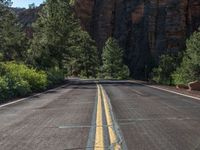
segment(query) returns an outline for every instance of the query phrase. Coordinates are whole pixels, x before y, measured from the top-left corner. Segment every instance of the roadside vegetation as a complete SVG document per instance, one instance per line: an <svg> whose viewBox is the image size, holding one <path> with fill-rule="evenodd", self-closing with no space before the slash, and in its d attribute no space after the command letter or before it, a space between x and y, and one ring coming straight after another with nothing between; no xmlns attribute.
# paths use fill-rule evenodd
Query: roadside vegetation
<svg viewBox="0 0 200 150"><path fill-rule="evenodd" d="M102 73L102 77L108 79L127 79L129 76L129 70L127 66L123 63L123 51L118 44L118 43L115 39L111 38L109 38L106 43L104 48L103 49L102 59L103 64L101 69Z"/></svg>
<svg viewBox="0 0 200 150"><path fill-rule="evenodd" d="M195 31L187 41L186 44L186 50L181 53L183 54L176 55L178 56L168 54L160 56L160 62L158 67L153 69L152 78L155 82L163 84L174 85L185 85L193 81L199 81L200 79L200 31Z"/></svg>
<svg viewBox="0 0 200 150"><path fill-rule="evenodd" d="M47 0L39 13L39 17L32 25L32 37L27 36L14 13L9 8L13 3L9 0L0 0L0 102L13 98L29 95L31 93L45 90L63 82L66 76L72 76L84 78L124 79L129 78L129 69L123 62L124 51L119 45L117 40L112 37L109 37L102 50L98 49L95 42L86 31L83 30L78 19L74 13L73 7L74 1L70 0ZM152 80L158 83L170 85L181 84L186 84L191 81L200 80L200 31L196 31L187 41L187 47L185 51L176 55L168 53L160 57L159 64L151 73ZM30 9L34 8L36 6L31 6Z"/></svg>
<svg viewBox="0 0 200 150"><path fill-rule="evenodd" d="M112 38L109 38L103 50L102 59L95 42L86 31L81 28L79 20L76 17L73 10L73 6L74 2L71 0L47 0L41 11L40 10L38 19L32 24L33 36L27 36L22 27L19 23L15 14L9 8L13 3L9 0L0 0L0 103L12 98L26 96L34 92L42 91L54 86L63 82L66 76L72 76L86 78L98 78L121 79L126 79L129 75L128 67L123 64L123 51L119 46L116 40ZM31 6L29 9L35 8L35 6Z"/></svg>
<svg viewBox="0 0 200 150"><path fill-rule="evenodd" d="M30 93L34 91L38 91L46 89L48 85L48 82L46 73L43 71L38 71L34 69L30 68L29 68L23 64L19 64L12 62L4 63L2 63L0 67L1 69L0 76L1 74L0 85L1 99L7 99L18 96L25 96Z"/></svg>

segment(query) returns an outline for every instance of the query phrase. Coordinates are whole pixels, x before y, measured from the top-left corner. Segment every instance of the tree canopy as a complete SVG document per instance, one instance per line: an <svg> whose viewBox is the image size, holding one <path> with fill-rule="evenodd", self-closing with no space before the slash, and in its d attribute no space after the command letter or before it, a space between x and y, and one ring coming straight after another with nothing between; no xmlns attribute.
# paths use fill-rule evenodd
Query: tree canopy
<svg viewBox="0 0 200 150"><path fill-rule="evenodd" d="M1 61L6 61L23 59L25 54L26 48L26 41L24 33L23 33L20 25L18 22L16 17L14 13L9 10L8 7L9 6L11 5L11 1L1 1L0 7L0 49Z"/></svg>
<svg viewBox="0 0 200 150"><path fill-rule="evenodd" d="M176 71L173 75L173 77L175 84L185 84L192 81L199 80L200 80L200 31L196 31L198 32L194 32L192 36L188 39L186 45L187 47L185 52L184 52L182 61L180 67L178 67Z"/></svg>
<svg viewBox="0 0 200 150"><path fill-rule="evenodd" d="M118 44L117 40L116 40L113 38L109 38L106 43L104 48L103 49L102 59L103 61L102 72L104 77L107 78L124 79L128 77L129 75L129 70L127 66L123 64L123 51Z"/></svg>

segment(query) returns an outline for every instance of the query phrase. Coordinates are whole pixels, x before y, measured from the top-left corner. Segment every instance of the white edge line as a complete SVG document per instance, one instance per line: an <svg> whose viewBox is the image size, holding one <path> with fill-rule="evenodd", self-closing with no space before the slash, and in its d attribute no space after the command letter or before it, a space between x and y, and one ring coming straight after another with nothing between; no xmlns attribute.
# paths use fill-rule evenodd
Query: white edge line
<svg viewBox="0 0 200 150"><path fill-rule="evenodd" d="M163 91L164 91L175 94L186 97L191 98L196 100L200 100L200 98L188 95L177 92L169 90L162 88L154 86L148 85L143 84L135 82L135 83L145 86L156 89Z"/></svg>
<svg viewBox="0 0 200 150"><path fill-rule="evenodd" d="M64 85L63 85L56 88L52 89L39 93L26 97L18 100L14 101L1 105L0 104L0 108L2 108L13 104L17 104L16 103L24 101L35 96L39 96L48 92L53 91L51 90L56 90L65 86L67 86L71 84L69 83Z"/></svg>

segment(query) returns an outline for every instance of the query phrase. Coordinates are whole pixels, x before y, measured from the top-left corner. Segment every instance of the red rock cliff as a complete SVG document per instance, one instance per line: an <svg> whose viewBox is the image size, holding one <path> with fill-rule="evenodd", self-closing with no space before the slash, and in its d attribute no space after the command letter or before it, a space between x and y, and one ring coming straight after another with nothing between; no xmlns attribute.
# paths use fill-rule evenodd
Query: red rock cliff
<svg viewBox="0 0 200 150"><path fill-rule="evenodd" d="M151 60L153 57L156 61L160 55L167 52L176 53L185 48L185 41L188 36L200 26L200 0L77 0L75 6L76 12L86 30L88 30L98 44L100 50L109 36L113 36L118 39L120 44L125 50L125 60L131 70L131 75L135 77L145 77L145 68L151 65Z"/></svg>

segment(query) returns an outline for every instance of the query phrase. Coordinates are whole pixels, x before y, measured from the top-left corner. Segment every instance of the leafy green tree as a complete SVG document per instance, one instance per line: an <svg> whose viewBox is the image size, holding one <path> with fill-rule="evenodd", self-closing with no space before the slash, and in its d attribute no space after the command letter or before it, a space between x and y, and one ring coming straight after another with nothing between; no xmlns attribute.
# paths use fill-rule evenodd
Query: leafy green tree
<svg viewBox="0 0 200 150"><path fill-rule="evenodd" d="M6 61L14 60L23 59L26 51L26 41L25 36L21 30L21 26L20 25L17 21L16 17L8 8L9 4L10 6L10 1L1 1L0 6L1 7L0 12L0 50L1 60Z"/></svg>
<svg viewBox="0 0 200 150"><path fill-rule="evenodd" d="M82 30L81 28L77 28L77 31L72 33L70 39L71 47L70 45L71 54L69 66L69 71L71 74L72 75L85 77L89 78L90 77L96 77L97 73L98 73L99 67L98 53L96 45L94 40L92 40L90 36L87 32Z"/></svg>
<svg viewBox="0 0 200 150"><path fill-rule="evenodd" d="M181 64L173 74L174 83L177 84L186 84L189 82L197 80L200 80L200 31L196 31L198 32L194 32L192 36L187 40L187 48L183 56L183 59Z"/></svg>
<svg viewBox="0 0 200 150"><path fill-rule="evenodd" d="M167 54L163 55L160 58L159 66L158 67L153 69L152 76L152 78L155 82L165 84L169 84L167 85L173 84L173 82L171 74L175 71L177 67L180 62L181 55L179 53L179 56L178 56Z"/></svg>
<svg viewBox="0 0 200 150"><path fill-rule="evenodd" d="M69 0L46 0L46 4L40 14L39 18L34 26L35 31L34 36L29 53L30 56L29 60L29 64L30 62L37 67L44 69L45 69L58 66L59 68L63 68L64 67L63 62L66 57L69 53L68 44L68 40L70 32L72 32L74 27L77 23L74 17L74 15L71 7L69 3Z"/></svg>
<svg viewBox="0 0 200 150"><path fill-rule="evenodd" d="M71 7L70 0L66 1L67 0L48 0L44 8L40 14L40 18L39 18L34 26L35 31L31 46L29 53L30 56L28 62L41 69L49 70L47 68L54 68L58 67L61 69L67 69L70 75L89 77L95 77L97 73L98 63L97 49L95 43L91 38L87 32L82 30L78 21L75 17L73 11Z"/></svg>
<svg viewBox="0 0 200 150"><path fill-rule="evenodd" d="M102 57L103 61L102 72L104 77L107 78L122 79L126 79L129 75L129 70L127 66L123 64L123 50L119 47L118 43L115 39L111 38L109 38L106 43L104 49L103 47L103 52Z"/></svg>

